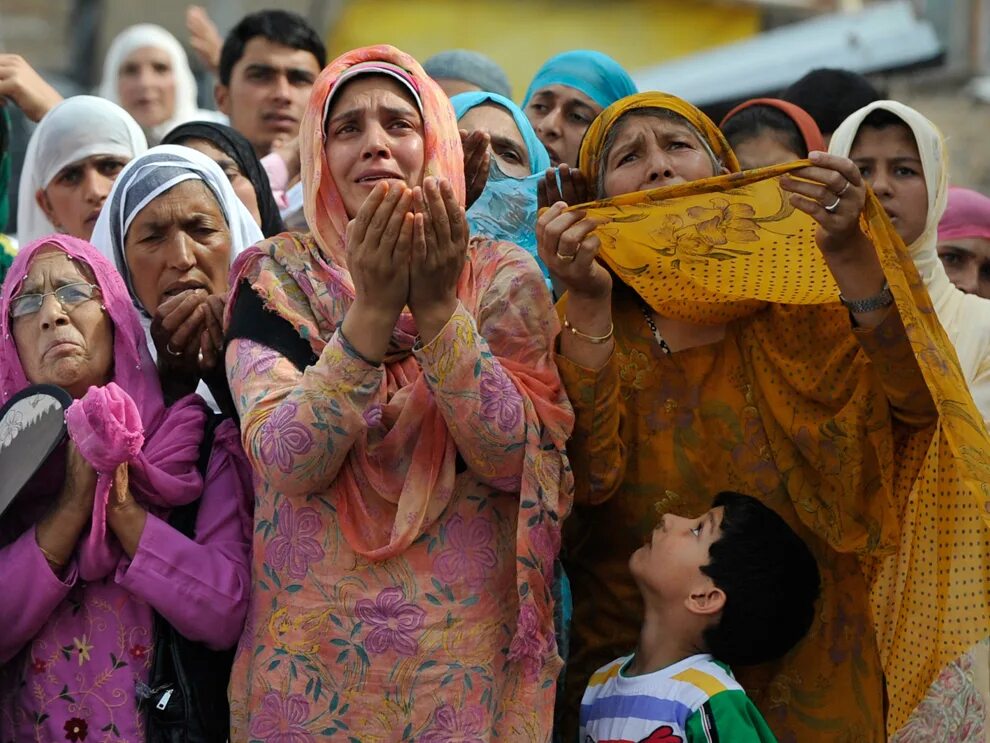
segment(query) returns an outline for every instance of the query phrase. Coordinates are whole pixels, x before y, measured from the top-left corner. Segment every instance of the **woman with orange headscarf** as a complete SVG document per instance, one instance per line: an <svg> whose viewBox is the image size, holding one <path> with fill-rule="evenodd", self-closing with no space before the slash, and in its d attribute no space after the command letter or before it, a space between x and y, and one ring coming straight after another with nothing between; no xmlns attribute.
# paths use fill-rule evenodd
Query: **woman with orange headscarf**
<svg viewBox="0 0 990 743"><path fill-rule="evenodd" d="M565 562L576 600L566 694L578 700L592 671L636 646L641 607L626 561L666 512L696 516L724 488L763 498L803 537L818 560L823 583L818 614L809 635L788 655L766 666L739 669L741 680L781 742L883 741L902 727L940 671L988 633L990 543L985 523L990 442L910 257L853 163L818 151L808 160L740 174L735 156L716 126L692 105L667 94L649 93L623 99L597 117L581 146L580 168L601 201L569 209L558 202L541 215L537 227L540 255L565 289L558 365L577 417L569 451L575 470L575 511L568 523Z"/></svg>
<svg viewBox="0 0 990 743"><path fill-rule="evenodd" d="M545 741L549 738L556 677L562 665L555 644L551 587L562 519L569 509L573 483L563 448L574 422L550 350L558 326L540 269L522 248L467 236L461 144L452 106L415 60L390 46L351 51L330 64L316 82L303 123L301 148L305 211L311 234L278 236L243 254L233 268L227 368L246 450L256 473L254 568L255 590L231 685L233 739L271 739L291 733L295 742L336 735L362 741L488 739Z"/></svg>

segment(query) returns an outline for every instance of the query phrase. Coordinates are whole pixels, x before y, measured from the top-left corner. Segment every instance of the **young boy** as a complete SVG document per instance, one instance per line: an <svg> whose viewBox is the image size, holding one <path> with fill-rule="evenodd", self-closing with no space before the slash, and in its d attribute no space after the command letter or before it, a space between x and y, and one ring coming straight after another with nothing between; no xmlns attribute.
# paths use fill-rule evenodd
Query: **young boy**
<svg viewBox="0 0 990 743"><path fill-rule="evenodd" d="M767 743L776 741L766 723L725 664L752 665L777 659L787 653L809 630L821 581L813 554L781 517L754 498L730 491L717 494L712 509L698 518L688 519L665 514L650 541L631 556L629 566L644 599L644 620L636 653L618 659L598 670L591 678L583 698L580 713L581 743L716 743Z"/></svg>

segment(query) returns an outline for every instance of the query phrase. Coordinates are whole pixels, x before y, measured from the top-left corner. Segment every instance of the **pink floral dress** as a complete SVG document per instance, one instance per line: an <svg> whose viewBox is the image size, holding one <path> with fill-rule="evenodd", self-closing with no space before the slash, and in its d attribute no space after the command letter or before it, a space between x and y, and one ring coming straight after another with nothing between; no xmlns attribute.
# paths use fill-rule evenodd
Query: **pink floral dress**
<svg viewBox="0 0 990 743"><path fill-rule="evenodd" d="M477 283L486 287L470 310L463 301L438 336L399 359L376 366L364 361L337 329L327 334L316 362L301 371L284 356L255 340L234 339L227 350L228 379L240 414L244 447L255 469L254 591L231 682L232 740L301 743L330 739L348 741L548 741L560 659L539 614L518 597L529 588L516 589L519 563L517 535L522 528L531 547L531 568L536 565L550 584L559 531L520 494L520 482L531 476L557 495L562 451L526 445L541 421L533 414L534 404L556 429L561 448L572 418L550 354L557 323L538 267L520 248L474 240L472 264L485 267ZM407 498L423 497L424 482L415 475L425 447L449 434L448 450L431 465L447 474L437 477L428 510L404 510ZM293 298L302 290L311 306L321 300L326 316L341 318L349 302L294 274ZM411 523L416 536L403 550L382 559L369 558L353 546L405 533ZM270 307L291 282L266 287L254 271L248 279ZM524 365L546 376L542 393L518 371ZM268 258L261 261L264 271L277 271Z"/></svg>

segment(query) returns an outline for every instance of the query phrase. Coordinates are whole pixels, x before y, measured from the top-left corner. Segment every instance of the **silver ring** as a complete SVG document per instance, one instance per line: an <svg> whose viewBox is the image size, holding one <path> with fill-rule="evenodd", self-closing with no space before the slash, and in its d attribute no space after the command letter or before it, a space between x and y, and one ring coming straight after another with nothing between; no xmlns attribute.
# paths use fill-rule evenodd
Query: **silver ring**
<svg viewBox="0 0 990 743"><path fill-rule="evenodd" d="M839 191L837 195L840 197L847 191L851 184L848 180L845 183L844 187Z"/></svg>
<svg viewBox="0 0 990 743"><path fill-rule="evenodd" d="M826 211L830 213L834 213L841 201L841 196L836 196L835 202L831 204L823 207Z"/></svg>
<svg viewBox="0 0 990 743"><path fill-rule="evenodd" d="M171 349L170 345L167 341L166 346L166 352L170 355L176 357L180 357L183 355L182 352L177 352Z"/></svg>
<svg viewBox="0 0 990 743"><path fill-rule="evenodd" d="M570 255L561 254L558 250L556 253L557 258L565 262L570 262L576 259L576 254Z"/></svg>

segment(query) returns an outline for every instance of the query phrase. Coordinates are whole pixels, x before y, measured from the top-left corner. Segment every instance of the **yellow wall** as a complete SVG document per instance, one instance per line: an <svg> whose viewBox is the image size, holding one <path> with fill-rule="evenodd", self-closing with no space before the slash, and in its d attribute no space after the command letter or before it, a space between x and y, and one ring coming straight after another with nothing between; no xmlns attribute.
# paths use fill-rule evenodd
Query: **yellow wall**
<svg viewBox="0 0 990 743"><path fill-rule="evenodd" d="M547 58L559 52L577 48L594 48L609 54L630 71L715 46L746 38L759 31L759 11L692 0L349 0L327 39L330 58L350 49L375 43L390 43L422 60L434 53L451 48L470 48L486 53L502 65L509 75L515 100L521 99L534 72Z"/></svg>

